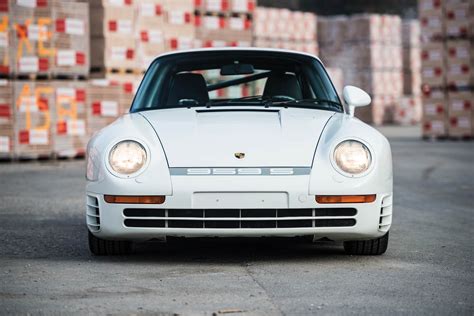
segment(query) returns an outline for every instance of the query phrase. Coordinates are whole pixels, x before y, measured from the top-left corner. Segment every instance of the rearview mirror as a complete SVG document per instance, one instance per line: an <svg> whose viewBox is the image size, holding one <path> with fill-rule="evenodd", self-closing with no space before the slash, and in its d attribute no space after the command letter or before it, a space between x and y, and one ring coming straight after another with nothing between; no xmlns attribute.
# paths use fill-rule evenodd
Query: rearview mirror
<svg viewBox="0 0 474 316"><path fill-rule="evenodd" d="M220 75L224 76L231 75L239 75L252 74L254 73L254 69L253 65L249 64L245 64L236 63L232 64L221 66Z"/></svg>
<svg viewBox="0 0 474 316"><path fill-rule="evenodd" d="M344 87L343 92L343 98L345 102L349 107L349 114L350 116L354 116L355 107L360 107L369 105L371 102L371 97L363 90L357 87L348 85Z"/></svg>

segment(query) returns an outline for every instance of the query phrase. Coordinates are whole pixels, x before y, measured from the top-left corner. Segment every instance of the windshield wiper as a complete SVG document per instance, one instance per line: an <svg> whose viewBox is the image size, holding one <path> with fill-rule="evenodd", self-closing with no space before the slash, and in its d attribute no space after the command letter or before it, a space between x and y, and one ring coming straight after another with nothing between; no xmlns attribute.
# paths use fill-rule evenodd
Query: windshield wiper
<svg viewBox="0 0 474 316"><path fill-rule="evenodd" d="M278 104L293 105L312 104L321 105L318 107L323 108L330 108L335 109L339 111L343 111L343 105L339 102L333 100L325 99L320 99L312 98L310 99L301 99L293 100L278 102Z"/></svg>
<svg viewBox="0 0 474 316"><path fill-rule="evenodd" d="M247 104L262 104L262 96L245 96L247 97L243 97L234 99L230 99L213 101L209 101L206 105L207 106L216 106L226 104L240 104L238 103Z"/></svg>

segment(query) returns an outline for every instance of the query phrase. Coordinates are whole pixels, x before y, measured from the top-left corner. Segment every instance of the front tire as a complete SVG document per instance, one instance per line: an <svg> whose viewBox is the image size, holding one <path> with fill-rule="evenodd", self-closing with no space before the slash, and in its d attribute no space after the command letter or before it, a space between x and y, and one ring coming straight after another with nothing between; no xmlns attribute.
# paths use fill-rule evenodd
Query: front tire
<svg viewBox="0 0 474 316"><path fill-rule="evenodd" d="M88 230L88 238L89 248L91 252L95 255L99 256L112 255L126 255L130 254L132 249L131 242L127 241L104 240L95 236Z"/></svg>
<svg viewBox="0 0 474 316"><path fill-rule="evenodd" d="M376 239L361 241L346 241L343 243L345 252L352 255L380 255L386 252L388 245L389 235L389 231L385 235Z"/></svg>

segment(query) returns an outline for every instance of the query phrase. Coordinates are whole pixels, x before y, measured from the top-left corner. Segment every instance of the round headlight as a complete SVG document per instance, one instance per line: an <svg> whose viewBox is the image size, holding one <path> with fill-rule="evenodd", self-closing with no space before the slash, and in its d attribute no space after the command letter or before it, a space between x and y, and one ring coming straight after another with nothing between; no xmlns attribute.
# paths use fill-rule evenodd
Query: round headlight
<svg viewBox="0 0 474 316"><path fill-rule="evenodd" d="M143 146L135 141L128 140L117 143L111 150L109 154L109 163L113 170L118 173L127 175L132 174L136 172L142 168L146 162L147 158L147 154Z"/></svg>
<svg viewBox="0 0 474 316"><path fill-rule="evenodd" d="M334 160L339 168L344 172L356 175L367 171L371 164L372 160L371 154L368 148L362 143L358 141L354 140L346 140L337 145L334 151Z"/></svg>

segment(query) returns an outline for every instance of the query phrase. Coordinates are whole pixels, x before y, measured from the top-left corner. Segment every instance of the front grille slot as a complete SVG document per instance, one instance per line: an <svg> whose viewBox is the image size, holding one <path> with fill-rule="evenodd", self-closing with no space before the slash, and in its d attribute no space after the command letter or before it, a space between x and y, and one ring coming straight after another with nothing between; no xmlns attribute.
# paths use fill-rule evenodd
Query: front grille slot
<svg viewBox="0 0 474 316"><path fill-rule="evenodd" d="M128 208L123 210L123 215L125 216L124 225L128 227L146 227L191 228L199 229L206 228L218 228L222 229L243 228L294 228L317 227L350 227L356 225L356 220L350 217L357 215L357 210L352 208L296 209L144 209Z"/></svg>
<svg viewBox="0 0 474 316"><path fill-rule="evenodd" d="M202 218L204 214L204 210L198 209L169 209L168 212L168 217L172 217L170 218L177 217L189 218L191 217Z"/></svg>
<svg viewBox="0 0 474 316"><path fill-rule="evenodd" d="M323 209L315 209L315 216L319 217L323 217L328 216L326 217L341 216L354 216L357 214L357 210L354 208L327 208Z"/></svg>
<svg viewBox="0 0 474 316"><path fill-rule="evenodd" d="M165 227L165 220L158 220L148 219L144 220L138 219L125 219L124 224L128 227L154 227L158 228L161 227Z"/></svg>
<svg viewBox="0 0 474 316"><path fill-rule="evenodd" d="M123 214L127 217L165 217L165 209L125 209Z"/></svg>
<svg viewBox="0 0 474 316"><path fill-rule="evenodd" d="M277 210L273 209L242 209L241 212L241 218L265 218L265 217L269 218L276 217Z"/></svg>

